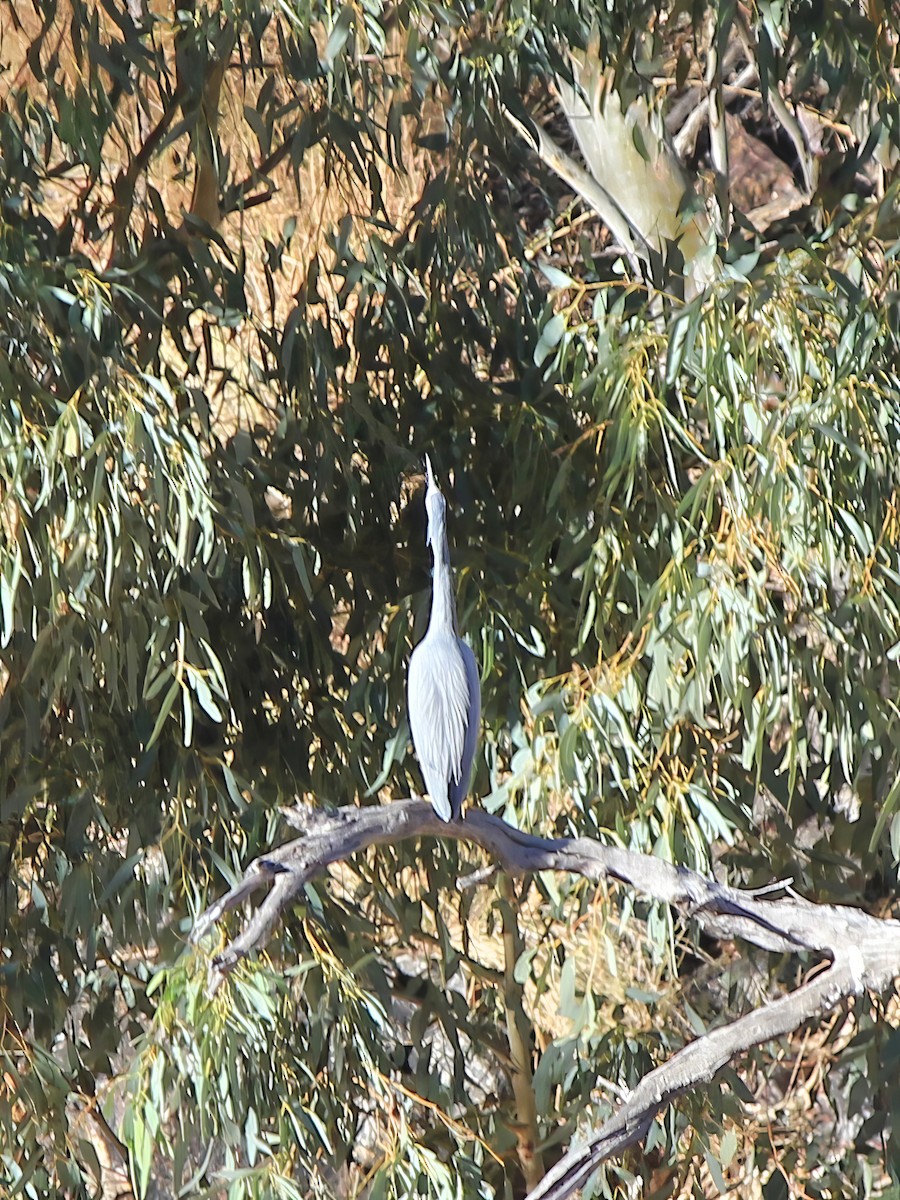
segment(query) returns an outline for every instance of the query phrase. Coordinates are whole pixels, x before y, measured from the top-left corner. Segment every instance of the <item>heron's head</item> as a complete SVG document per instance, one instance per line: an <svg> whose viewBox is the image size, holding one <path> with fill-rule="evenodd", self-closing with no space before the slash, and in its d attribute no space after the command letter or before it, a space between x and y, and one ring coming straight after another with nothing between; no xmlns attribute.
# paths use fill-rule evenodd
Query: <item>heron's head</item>
<svg viewBox="0 0 900 1200"><path fill-rule="evenodd" d="M435 480L429 457L425 455L426 471L426 489L425 500L427 519L427 532L426 541L436 553L440 545L440 541L444 534L446 505L445 500Z"/></svg>

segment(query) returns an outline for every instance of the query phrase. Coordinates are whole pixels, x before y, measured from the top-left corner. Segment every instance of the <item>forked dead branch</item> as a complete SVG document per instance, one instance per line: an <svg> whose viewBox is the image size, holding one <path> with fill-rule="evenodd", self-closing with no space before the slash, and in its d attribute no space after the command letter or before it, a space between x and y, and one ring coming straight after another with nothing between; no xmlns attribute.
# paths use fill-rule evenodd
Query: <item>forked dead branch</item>
<svg viewBox="0 0 900 1200"><path fill-rule="evenodd" d="M581 1143L568 1151L529 1195L528 1200L561 1200L575 1193L601 1164L644 1137L656 1113L686 1091L711 1079L715 1073L749 1048L787 1034L862 991L884 992L900 973L900 922L873 917L855 908L810 903L793 893L779 896L742 891L653 857L601 844L589 838L546 839L522 832L497 817L474 808L460 822L444 823L425 800L409 799L376 808L343 807L329 812L293 809L287 815L302 835L252 862L240 882L198 918L192 940L201 939L225 913L242 903L256 890L270 884L269 893L210 966L210 990L214 992L242 958L266 943L282 914L312 877L368 846L409 837L444 836L480 845L503 869L516 874L552 870L572 872L595 881L615 880L650 898L669 904L719 938L741 938L767 950L782 952L808 951L822 955L831 964L800 988L696 1039L650 1073L628 1094L612 1117Z"/></svg>

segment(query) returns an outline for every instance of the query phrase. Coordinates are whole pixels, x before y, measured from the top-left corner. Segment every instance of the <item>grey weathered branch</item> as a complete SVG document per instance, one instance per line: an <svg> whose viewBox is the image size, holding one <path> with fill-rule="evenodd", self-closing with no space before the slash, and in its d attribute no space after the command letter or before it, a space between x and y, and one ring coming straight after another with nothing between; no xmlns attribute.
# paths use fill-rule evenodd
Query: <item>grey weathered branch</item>
<svg viewBox="0 0 900 1200"><path fill-rule="evenodd" d="M709 92L701 97L698 89L694 89L696 99L686 118L673 139L674 148L680 159L684 160L695 152L698 135L704 123L709 120L711 96ZM742 94L744 90L758 81L758 73L755 63L745 65L731 84L723 84L722 95L726 102Z"/></svg>
<svg viewBox="0 0 900 1200"><path fill-rule="evenodd" d="M742 891L653 857L601 844L588 838L544 838L522 832L497 817L476 809L458 822L443 824L424 800L401 800L382 807L292 811L288 819L302 830L301 836L251 863L241 881L197 919L194 941L259 888L270 883L272 888L242 930L210 964L210 989L216 989L241 958L264 944L285 909L315 874L369 846L410 837L445 836L479 845L509 873L561 870L594 880L616 880L653 899L670 904L720 938L741 938L770 951L812 951L830 960L829 966L797 990L695 1040L646 1076L627 1096L612 1117L580 1144L570 1149L529 1195L528 1200L564 1200L580 1188L601 1163L642 1138L659 1111L684 1092L712 1078L717 1071L747 1049L786 1034L864 990L883 992L900 973L900 922L875 918L855 908L812 903L792 894L779 897Z"/></svg>

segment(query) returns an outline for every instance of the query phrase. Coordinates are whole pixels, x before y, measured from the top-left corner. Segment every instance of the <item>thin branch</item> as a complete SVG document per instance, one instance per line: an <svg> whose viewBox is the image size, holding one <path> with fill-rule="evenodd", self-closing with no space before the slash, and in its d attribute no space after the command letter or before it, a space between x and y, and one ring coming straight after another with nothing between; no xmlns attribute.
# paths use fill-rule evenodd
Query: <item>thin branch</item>
<svg viewBox="0 0 900 1200"><path fill-rule="evenodd" d="M711 97L708 92L691 108L690 112L674 138L674 148L679 157L683 161L695 152L697 138L702 125L708 118ZM758 73L755 63L749 63L743 68L732 84L725 84L722 89L723 96L726 101L737 95L744 94L749 85L758 79Z"/></svg>
<svg viewBox="0 0 900 1200"><path fill-rule="evenodd" d="M515 874L557 869L595 880L614 879L655 900L672 905L720 938L739 938L776 952L807 950L829 959L831 966L797 990L695 1040L651 1072L629 1092L614 1115L581 1144L569 1150L533 1190L527 1200L568 1200L604 1161L643 1138L657 1113L680 1095L702 1083L747 1049L787 1034L865 989L882 993L900 973L900 922L873 917L856 908L812 903L793 894L777 898L734 888L657 858L601 844L589 838L543 838L524 832L477 808L456 822L443 823L427 802L418 799L365 808L349 806L326 812L307 809L291 811L291 822L303 830L301 836L251 863L241 881L197 919L193 940L203 937L224 915L266 884L271 890L236 937L211 961L209 983L213 992L244 956L264 945L281 916L309 880L326 867L372 845L423 836L447 836L480 846L506 871Z"/></svg>
<svg viewBox="0 0 900 1200"><path fill-rule="evenodd" d="M115 262L134 207L136 190L143 173L163 140L180 109L184 98L184 91L177 87L170 98L159 120L143 139L139 149L129 160L127 167L120 169L113 183L113 234L110 260L111 264ZM139 104L138 112L142 120L145 114Z"/></svg>
<svg viewBox="0 0 900 1200"><path fill-rule="evenodd" d="M715 174L716 197L719 210L719 234L726 238L730 232L732 216L731 210L729 149L723 89L723 59L728 49L728 40L732 19L727 9L720 16L709 16L709 42L705 78L707 94L708 122L710 141L710 156Z"/></svg>

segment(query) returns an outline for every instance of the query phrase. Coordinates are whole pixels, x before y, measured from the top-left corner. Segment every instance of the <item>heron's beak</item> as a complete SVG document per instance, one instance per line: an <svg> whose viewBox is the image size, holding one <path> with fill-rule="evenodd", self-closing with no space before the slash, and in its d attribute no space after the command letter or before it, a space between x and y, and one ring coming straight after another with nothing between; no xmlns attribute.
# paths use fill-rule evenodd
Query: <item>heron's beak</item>
<svg viewBox="0 0 900 1200"><path fill-rule="evenodd" d="M425 454L426 480L426 489L425 502L427 518L427 525L426 544L432 547L436 547L438 534L434 512L435 504L440 505L442 500L442 495L435 479L429 456Z"/></svg>

